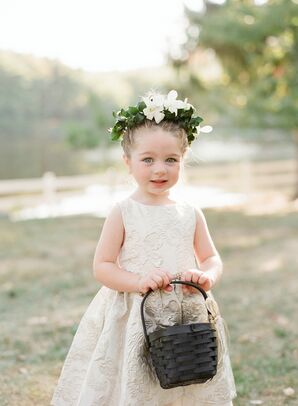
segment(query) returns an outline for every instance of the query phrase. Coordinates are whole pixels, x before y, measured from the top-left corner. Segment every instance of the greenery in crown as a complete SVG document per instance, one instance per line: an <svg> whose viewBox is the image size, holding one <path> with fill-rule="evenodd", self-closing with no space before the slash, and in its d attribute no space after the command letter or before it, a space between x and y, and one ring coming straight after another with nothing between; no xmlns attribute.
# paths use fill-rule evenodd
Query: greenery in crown
<svg viewBox="0 0 298 406"><path fill-rule="evenodd" d="M200 128L200 123L204 120L200 117L194 115L195 109L187 100L177 100L177 93L175 90L171 90L166 97L160 94L152 93L147 94L136 106L130 106L126 110L122 108L119 112L113 112L113 115L116 119L115 126L109 129L113 141L121 140L125 131L141 125L146 119L153 120L158 124L163 120L171 121L177 124L186 131L189 145L198 136L199 132L209 132L213 129L209 126L207 126Z"/></svg>

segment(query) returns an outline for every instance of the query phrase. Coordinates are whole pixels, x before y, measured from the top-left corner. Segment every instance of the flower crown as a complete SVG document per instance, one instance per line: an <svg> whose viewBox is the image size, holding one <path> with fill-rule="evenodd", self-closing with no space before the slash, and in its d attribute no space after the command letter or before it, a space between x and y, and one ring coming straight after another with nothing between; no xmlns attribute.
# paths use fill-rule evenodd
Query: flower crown
<svg viewBox="0 0 298 406"><path fill-rule="evenodd" d="M141 125L146 119L153 120L153 118L158 125L162 120L170 121L176 123L186 131L189 145L197 137L200 132L211 132L213 127L207 126L200 128L200 124L203 120L201 117L193 115L195 108L186 100L177 100L178 93L174 90L171 90L167 96L151 92L138 103L137 106L130 106L127 110L122 109L116 113L113 111L113 115L117 120L114 126L109 129L113 141L122 140L124 132L128 129Z"/></svg>

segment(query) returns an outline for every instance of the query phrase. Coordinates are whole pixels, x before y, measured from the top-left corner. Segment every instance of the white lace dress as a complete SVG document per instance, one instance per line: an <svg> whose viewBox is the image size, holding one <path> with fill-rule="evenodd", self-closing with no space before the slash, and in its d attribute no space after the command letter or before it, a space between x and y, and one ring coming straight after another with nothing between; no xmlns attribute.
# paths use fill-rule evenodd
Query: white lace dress
<svg viewBox="0 0 298 406"><path fill-rule="evenodd" d="M218 311L212 292L208 292L211 309L215 318L220 352L219 356L218 371L215 377L206 383L168 389L162 389L146 355L145 341L140 316L140 304L143 298L137 293L118 292L103 286L91 302L82 318L68 353L50 405L59 406L155 406L167 405L180 399L184 406L190 406L206 404L217 405L228 402L237 396L226 341L224 322ZM197 266L193 248L193 243L196 221L194 208L183 202L161 206L146 205L129 198L119 202L125 229L125 240L119 256L119 264L127 271L138 273L145 273L155 268L167 269L174 274ZM149 333L157 327L197 321L208 321L206 308L202 294L183 294L180 285L176 285L172 292L156 291L149 296L146 306L146 322Z"/></svg>

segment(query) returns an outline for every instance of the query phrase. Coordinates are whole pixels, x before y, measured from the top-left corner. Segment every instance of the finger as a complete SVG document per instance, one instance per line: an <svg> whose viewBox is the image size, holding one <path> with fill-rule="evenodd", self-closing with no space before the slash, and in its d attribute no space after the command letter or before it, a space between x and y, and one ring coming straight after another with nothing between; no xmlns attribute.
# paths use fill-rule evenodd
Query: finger
<svg viewBox="0 0 298 406"><path fill-rule="evenodd" d="M189 272L183 272L183 274L181 276L181 280L185 282L189 282L190 280L190 276Z"/></svg>
<svg viewBox="0 0 298 406"><path fill-rule="evenodd" d="M157 275L162 276L165 272L164 270L157 268L158 269L154 269L150 272L151 276Z"/></svg>
<svg viewBox="0 0 298 406"><path fill-rule="evenodd" d="M202 285L204 286L204 290L206 291L211 289L213 285L212 280L210 280L207 276L206 282Z"/></svg>
<svg viewBox="0 0 298 406"><path fill-rule="evenodd" d="M174 288L173 283L171 286L171 282L176 279L174 274L173 274L169 272L167 272L167 274L169 281L169 291L172 291Z"/></svg>
<svg viewBox="0 0 298 406"><path fill-rule="evenodd" d="M181 276L181 280L182 282L186 282L188 281L187 278L187 272L183 272ZM189 292L188 291L188 286L183 284L182 285L182 291L185 293Z"/></svg>
<svg viewBox="0 0 298 406"><path fill-rule="evenodd" d="M204 284L207 280L208 279L206 275L202 274L199 278L198 281L200 284Z"/></svg>
<svg viewBox="0 0 298 406"><path fill-rule="evenodd" d="M167 286L168 284L169 286L170 280L168 276L167 273L164 273L162 277L163 283L163 287Z"/></svg>
<svg viewBox="0 0 298 406"><path fill-rule="evenodd" d="M194 273L192 275L192 282L196 284L200 283L199 282L200 275L198 275Z"/></svg>
<svg viewBox="0 0 298 406"><path fill-rule="evenodd" d="M161 276L157 275L153 275L152 278L152 280L154 280L158 286L159 287L163 287L163 278Z"/></svg>
<svg viewBox="0 0 298 406"><path fill-rule="evenodd" d="M170 279L168 273L165 271L163 271L159 274L157 275L161 277L163 282L162 286L164 287L168 285L169 285L170 281Z"/></svg>
<svg viewBox="0 0 298 406"><path fill-rule="evenodd" d="M170 281L166 282L166 280L163 285L164 288L168 286L172 286L170 284Z"/></svg>
<svg viewBox="0 0 298 406"><path fill-rule="evenodd" d="M148 284L150 288L154 291L159 289L159 287L157 283L155 281L151 280Z"/></svg>
<svg viewBox="0 0 298 406"><path fill-rule="evenodd" d="M190 270L189 273L190 277L189 275L189 281L192 282L196 281L195 280L196 275L192 272Z"/></svg>
<svg viewBox="0 0 298 406"><path fill-rule="evenodd" d="M193 274L192 272L188 271L186 276L186 280L190 282L192 282L192 278Z"/></svg>
<svg viewBox="0 0 298 406"><path fill-rule="evenodd" d="M171 281L176 278L175 277L172 273L169 272L166 272L167 277L168 275L169 281Z"/></svg>
<svg viewBox="0 0 298 406"><path fill-rule="evenodd" d="M169 283L174 279L175 279L175 275L168 271L165 271L165 277L168 279Z"/></svg>
<svg viewBox="0 0 298 406"><path fill-rule="evenodd" d="M157 281L162 281L163 280L163 276L159 274L154 274L150 277L153 279Z"/></svg>
<svg viewBox="0 0 298 406"><path fill-rule="evenodd" d="M188 286L183 284L180 286L182 286L182 290L185 294L188 290ZM185 273L182 273L181 277L181 281L184 282L186 282L186 277Z"/></svg>
<svg viewBox="0 0 298 406"><path fill-rule="evenodd" d="M160 272L157 276L161 278L162 281L164 286L168 285L170 281L169 282L169 278L166 272L162 271L163 272Z"/></svg>
<svg viewBox="0 0 298 406"><path fill-rule="evenodd" d="M164 288L169 285L169 281L167 276L165 275L167 274L163 275L161 282L161 288Z"/></svg>
<svg viewBox="0 0 298 406"><path fill-rule="evenodd" d="M190 289L190 287L185 285L182 285L182 291L185 293L189 293Z"/></svg>
<svg viewBox="0 0 298 406"><path fill-rule="evenodd" d="M162 276L166 275L170 275L170 272L169 272L165 270L160 270L159 274Z"/></svg>
<svg viewBox="0 0 298 406"><path fill-rule="evenodd" d="M181 286L182 288L182 290L185 294L187 291L187 286L183 284ZM181 277L181 281L184 282L185 282L185 277L183 274Z"/></svg>
<svg viewBox="0 0 298 406"><path fill-rule="evenodd" d="M193 281L194 279L195 278L199 278L203 273L204 272L200 270L195 268L196 269L191 269L190 271L192 274Z"/></svg>

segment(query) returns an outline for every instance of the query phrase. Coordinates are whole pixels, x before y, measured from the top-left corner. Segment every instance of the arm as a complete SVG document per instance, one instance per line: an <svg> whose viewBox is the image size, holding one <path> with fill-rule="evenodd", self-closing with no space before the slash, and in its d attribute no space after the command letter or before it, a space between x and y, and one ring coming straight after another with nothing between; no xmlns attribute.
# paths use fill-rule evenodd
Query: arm
<svg viewBox="0 0 298 406"><path fill-rule="evenodd" d="M223 271L223 267L221 259L216 249L209 232L205 218L201 210L196 210L196 226L194 238L194 247L195 255L199 265L199 269L190 269L184 272L181 277L181 280L193 282L201 285L204 290L207 291L211 289L219 279ZM183 287L183 289L192 291L192 288Z"/></svg>
<svg viewBox="0 0 298 406"><path fill-rule="evenodd" d="M99 241L96 248L93 264L93 273L96 280L109 288L123 292L139 292L139 275L126 271L118 266L117 261L120 250L124 240L124 236L125 232L120 209L117 205L111 211L104 223Z"/></svg>
<svg viewBox="0 0 298 406"><path fill-rule="evenodd" d="M219 280L223 272L223 265L220 257L217 251L210 235L206 221L203 212L200 210L196 210L196 215L197 219L194 240L194 248L196 257L199 263L200 270L209 274L213 281L213 285Z"/></svg>

